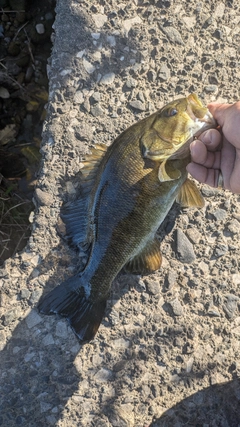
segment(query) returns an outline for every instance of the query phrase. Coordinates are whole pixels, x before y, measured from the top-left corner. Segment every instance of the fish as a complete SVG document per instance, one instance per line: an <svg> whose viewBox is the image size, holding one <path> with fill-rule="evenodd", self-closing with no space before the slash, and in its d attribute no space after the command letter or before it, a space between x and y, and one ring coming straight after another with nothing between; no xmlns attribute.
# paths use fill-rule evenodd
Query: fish
<svg viewBox="0 0 240 427"><path fill-rule="evenodd" d="M82 271L67 279L42 298L39 304L39 312L48 315L55 313L67 318L74 332L81 343L89 342L94 338L105 314L106 305L110 292L112 282L121 270L136 274L148 274L160 269L162 258L159 242L156 237L156 233L175 201L186 207L204 207L204 199L194 182L187 177L186 165L190 162L190 143L205 130L217 127L216 121L207 108L203 106L196 94L192 93L187 97L174 100L156 112L132 125L117 137L109 147L104 144L96 144L84 161L81 171L81 194L77 200L66 203L63 207L61 215L66 227L66 235L72 245L87 256L86 264Z"/></svg>

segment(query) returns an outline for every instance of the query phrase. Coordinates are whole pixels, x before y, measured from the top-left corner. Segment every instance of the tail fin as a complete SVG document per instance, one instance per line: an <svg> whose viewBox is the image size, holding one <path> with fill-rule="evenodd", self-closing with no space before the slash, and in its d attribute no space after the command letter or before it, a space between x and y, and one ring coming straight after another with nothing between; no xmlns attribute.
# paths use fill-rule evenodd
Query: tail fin
<svg viewBox="0 0 240 427"><path fill-rule="evenodd" d="M87 342L93 339L99 327L105 312L106 304L106 300L98 301L91 301L86 295L84 287L81 285L79 276L74 276L55 288L41 300L38 307L40 312L44 314L48 314L57 313L67 318L73 330L81 342Z"/></svg>

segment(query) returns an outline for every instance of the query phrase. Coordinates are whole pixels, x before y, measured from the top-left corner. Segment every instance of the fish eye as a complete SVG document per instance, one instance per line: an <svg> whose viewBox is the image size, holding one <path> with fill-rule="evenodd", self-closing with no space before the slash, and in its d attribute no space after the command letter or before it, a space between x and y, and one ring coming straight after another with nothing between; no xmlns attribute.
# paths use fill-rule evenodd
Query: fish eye
<svg viewBox="0 0 240 427"><path fill-rule="evenodd" d="M170 108L163 111L163 116L166 117L170 117L175 116L178 112L179 111L175 108Z"/></svg>
<svg viewBox="0 0 240 427"><path fill-rule="evenodd" d="M174 116L178 113L177 109L175 108L173 108L168 111L168 115L169 117Z"/></svg>

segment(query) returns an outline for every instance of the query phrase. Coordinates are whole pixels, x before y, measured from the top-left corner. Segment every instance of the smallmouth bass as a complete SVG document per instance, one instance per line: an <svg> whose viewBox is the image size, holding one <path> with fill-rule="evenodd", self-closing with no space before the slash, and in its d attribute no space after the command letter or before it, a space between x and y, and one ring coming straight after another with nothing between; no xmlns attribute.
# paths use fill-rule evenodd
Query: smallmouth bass
<svg viewBox="0 0 240 427"><path fill-rule="evenodd" d="M97 145L92 149L92 153L87 157L82 170L82 195L79 200L66 204L63 209L62 218L65 223L67 236L75 247L88 252L88 260L84 269L55 288L40 301L39 308L40 312L46 314L57 313L67 318L73 330L82 343L93 339L103 318L112 282L123 267L129 272L141 274L151 273L161 267L160 245L154 235L176 200L184 206L202 207L205 203L194 182L187 178L186 166L190 159L189 146L192 140L206 130L217 126L211 114L201 103L196 94L191 94L186 98L182 98L171 102L155 113L128 128L108 147L103 144Z"/></svg>

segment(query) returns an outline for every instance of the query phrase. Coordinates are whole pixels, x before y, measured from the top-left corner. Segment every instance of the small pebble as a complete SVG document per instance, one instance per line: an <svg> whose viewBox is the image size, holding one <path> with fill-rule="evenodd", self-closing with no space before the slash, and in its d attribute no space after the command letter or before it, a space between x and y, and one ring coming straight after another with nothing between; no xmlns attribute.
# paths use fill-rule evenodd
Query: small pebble
<svg viewBox="0 0 240 427"><path fill-rule="evenodd" d="M176 298L169 303L172 309L173 313L175 316L179 316L183 315L184 311L182 306L179 300L177 299L179 298Z"/></svg>
<svg viewBox="0 0 240 427"><path fill-rule="evenodd" d="M153 295L156 295L160 293L160 285L159 281L155 280L147 280L146 283L146 287L148 292Z"/></svg>
<svg viewBox="0 0 240 427"><path fill-rule="evenodd" d="M63 338L67 338L69 334L68 327L67 328L67 323L65 321L61 321L61 320L57 322L56 329L56 336Z"/></svg>
<svg viewBox="0 0 240 427"><path fill-rule="evenodd" d="M232 294L228 294L226 297L227 300L223 307L228 317L231 319L233 318L234 314L238 307L238 305L240 298L237 296Z"/></svg>
<svg viewBox="0 0 240 427"><path fill-rule="evenodd" d="M183 45L184 43L182 39L181 35L178 30L171 26L165 27L164 27L161 25L159 25L160 28L163 32L169 39L172 43L177 44Z"/></svg>
<svg viewBox="0 0 240 427"><path fill-rule="evenodd" d="M101 368L96 374L94 378L95 378L96 381L101 382L106 382L112 379L113 375L113 372L110 370L109 369Z"/></svg>
<svg viewBox="0 0 240 427"><path fill-rule="evenodd" d="M104 115L104 112L102 108L98 105L91 106L91 110L90 108L91 114L95 117L100 117Z"/></svg>
<svg viewBox="0 0 240 427"><path fill-rule="evenodd" d="M3 321L4 326L7 326L12 322L17 319L20 315L20 310L19 312L18 308L15 308L5 313L5 315L3 317L4 320Z"/></svg>
<svg viewBox="0 0 240 427"><path fill-rule="evenodd" d="M115 78L115 73L111 72L109 73L108 73L102 76L102 77L100 81L100 83L105 85L112 84Z"/></svg>
<svg viewBox="0 0 240 427"><path fill-rule="evenodd" d="M83 61L83 66L87 72L88 74L92 74L96 69L96 67L90 62L84 58Z"/></svg>
<svg viewBox="0 0 240 427"><path fill-rule="evenodd" d="M0 87L0 98L5 99L9 98L10 97L10 93L9 92L6 88L2 87Z"/></svg>
<svg viewBox="0 0 240 427"><path fill-rule="evenodd" d="M20 291L20 295L21 299L28 299L30 297L31 293L28 289L23 289Z"/></svg>
<svg viewBox="0 0 240 427"><path fill-rule="evenodd" d="M45 28L43 24L41 23L40 23L35 26L35 27L38 34L44 34L45 32Z"/></svg>
<svg viewBox="0 0 240 427"><path fill-rule="evenodd" d="M97 28L102 28L107 21L108 19L106 15L104 14L100 14L100 13L98 14L93 14L92 17L94 21Z"/></svg>
<svg viewBox="0 0 240 427"><path fill-rule="evenodd" d="M32 310L26 318L25 320L29 329L33 328L35 326L41 322L42 322L43 319L40 316L35 310Z"/></svg>
<svg viewBox="0 0 240 427"><path fill-rule="evenodd" d="M201 233L195 228L191 228L187 229L187 233L186 231L187 236L192 243L197 244L199 243L202 237Z"/></svg>
<svg viewBox="0 0 240 427"><path fill-rule="evenodd" d="M136 101L132 101L129 103L131 107L137 110L141 111L145 111L146 109L145 103L142 102L138 100L134 100Z"/></svg>
<svg viewBox="0 0 240 427"><path fill-rule="evenodd" d="M194 252L193 246L191 243L182 231L183 230L177 229L176 232L176 250L180 261L184 263L192 263L196 258L196 256Z"/></svg>
<svg viewBox="0 0 240 427"><path fill-rule="evenodd" d="M82 92L80 91L76 91L75 95L74 96L74 102L76 102L78 104L82 104L84 101L84 97Z"/></svg>
<svg viewBox="0 0 240 427"><path fill-rule="evenodd" d="M165 63L161 67L159 72L159 76L160 80L165 81L167 81L170 77L171 75L170 70Z"/></svg>
<svg viewBox="0 0 240 427"><path fill-rule="evenodd" d="M108 35L106 39L108 44L112 47L115 47L116 45L116 40L115 36Z"/></svg>
<svg viewBox="0 0 240 427"><path fill-rule="evenodd" d="M43 338L42 343L45 346L51 345L55 344L54 338L53 338L52 334L48 333L50 334L48 334Z"/></svg>
<svg viewBox="0 0 240 427"><path fill-rule="evenodd" d="M227 216L227 214L226 210L222 209L218 209L214 211L213 210L212 214L217 221L225 220Z"/></svg>
<svg viewBox="0 0 240 427"><path fill-rule="evenodd" d="M40 188L36 188L35 193L35 197L38 202L41 206L48 206L52 204L53 200L53 196L47 192L42 191Z"/></svg>

